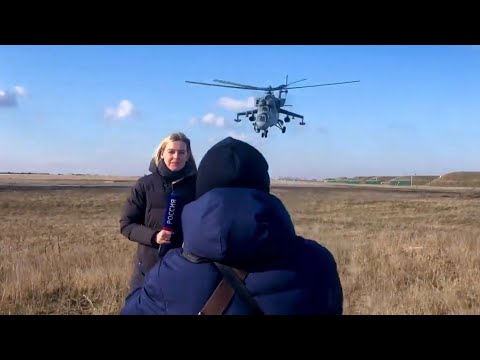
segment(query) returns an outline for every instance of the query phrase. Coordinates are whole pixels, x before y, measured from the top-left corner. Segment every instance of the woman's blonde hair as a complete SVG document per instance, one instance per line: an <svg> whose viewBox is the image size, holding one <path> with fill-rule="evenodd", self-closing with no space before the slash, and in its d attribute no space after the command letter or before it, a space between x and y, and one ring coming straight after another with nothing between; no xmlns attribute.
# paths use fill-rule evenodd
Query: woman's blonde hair
<svg viewBox="0 0 480 360"><path fill-rule="evenodd" d="M182 141L186 144L187 148L187 153L189 157L184 167L191 165L196 169L196 164L192 153L191 146L191 142L189 138L185 134L181 132L176 132L172 133L162 140L155 150L153 156L154 161L156 166L160 164L161 157L168 143L176 141Z"/></svg>

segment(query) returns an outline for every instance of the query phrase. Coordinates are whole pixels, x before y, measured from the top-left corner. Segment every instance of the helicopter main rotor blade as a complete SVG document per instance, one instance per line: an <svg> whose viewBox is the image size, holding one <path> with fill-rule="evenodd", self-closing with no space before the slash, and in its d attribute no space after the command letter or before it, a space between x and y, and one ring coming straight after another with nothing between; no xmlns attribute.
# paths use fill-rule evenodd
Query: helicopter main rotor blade
<svg viewBox="0 0 480 360"><path fill-rule="evenodd" d="M281 90L285 90L289 89L288 86L289 86L296 83L307 80L306 78L304 79L293 81L295 82L288 83L288 75L287 78L286 83L278 86L274 88L268 90L275 91Z"/></svg>
<svg viewBox="0 0 480 360"><path fill-rule="evenodd" d="M327 86L332 85L345 84L350 83L361 82L358 80L354 80L356 81L339 82L335 83L329 83L314 85L305 86L291 87L292 88L287 87L287 89L292 89L305 88L312 87Z"/></svg>
<svg viewBox="0 0 480 360"><path fill-rule="evenodd" d="M298 80L290 83L286 86L288 87L290 85L303 81L308 80L306 78L304 79Z"/></svg>
<svg viewBox="0 0 480 360"><path fill-rule="evenodd" d="M258 87L254 86L237 83L229 81L220 80L216 79L212 80L220 83L232 85L240 87L244 87L252 89L263 90L263 88Z"/></svg>
<svg viewBox="0 0 480 360"><path fill-rule="evenodd" d="M210 86L221 87L229 88L242 89L247 89L252 90L252 88L248 87L230 86L226 85L222 85L207 83L199 82L189 81L185 81L188 83L204 85Z"/></svg>

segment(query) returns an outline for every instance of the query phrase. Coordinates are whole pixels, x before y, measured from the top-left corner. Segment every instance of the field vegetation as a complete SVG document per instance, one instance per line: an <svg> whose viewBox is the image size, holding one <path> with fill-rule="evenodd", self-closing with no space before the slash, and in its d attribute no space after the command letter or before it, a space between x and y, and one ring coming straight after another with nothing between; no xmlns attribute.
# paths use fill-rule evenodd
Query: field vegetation
<svg viewBox="0 0 480 360"><path fill-rule="evenodd" d="M478 192L466 191L437 192L381 190L327 187L285 187L273 187L272 192L283 200L291 214L298 234L315 240L328 247L336 257L344 289L346 314L480 314L480 196ZM56 189L27 187L11 188L4 186L0 189L0 279L2 286L0 296L0 314L117 314L126 294L135 245L119 234L119 217L129 191L127 187L60 188Z"/></svg>

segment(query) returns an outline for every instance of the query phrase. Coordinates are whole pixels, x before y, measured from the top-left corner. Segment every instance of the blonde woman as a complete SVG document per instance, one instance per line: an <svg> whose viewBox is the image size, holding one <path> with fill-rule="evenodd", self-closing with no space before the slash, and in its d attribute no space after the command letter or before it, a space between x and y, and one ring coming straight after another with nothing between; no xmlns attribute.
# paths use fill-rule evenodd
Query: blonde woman
<svg viewBox="0 0 480 360"><path fill-rule="evenodd" d="M135 259L135 264L130 284L130 292L142 285L144 274L171 248L182 247L183 237L181 226L177 224L174 230L168 231L163 229L164 217L166 213L168 200L174 189L183 206L194 200L197 169L192 152L190 140L186 135L180 132L169 134L157 147L152 157L149 168L151 174L141 177L133 187L125 205L120 221L120 230L123 236L132 241L138 243Z"/></svg>

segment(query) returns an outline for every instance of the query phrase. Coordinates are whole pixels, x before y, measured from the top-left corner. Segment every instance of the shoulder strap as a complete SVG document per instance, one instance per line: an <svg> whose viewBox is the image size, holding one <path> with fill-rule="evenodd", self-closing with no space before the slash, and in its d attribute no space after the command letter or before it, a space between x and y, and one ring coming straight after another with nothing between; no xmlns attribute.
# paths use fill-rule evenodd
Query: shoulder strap
<svg viewBox="0 0 480 360"><path fill-rule="evenodd" d="M265 315L242 281L245 279L248 273L244 271L237 269L215 262L214 263L221 272L223 276L223 278L198 315L222 315L229 304L235 292L245 301L253 315Z"/></svg>
<svg viewBox="0 0 480 360"><path fill-rule="evenodd" d="M244 284L244 280L248 274L246 271L230 267L195 255L182 248L182 254L189 262L197 263L212 262L219 270L222 273L223 277L221 281L210 297L207 302L198 314L199 315L222 315L231 301L235 292L236 292L248 306L251 314L258 315L265 315Z"/></svg>
<svg viewBox="0 0 480 360"><path fill-rule="evenodd" d="M235 290L238 295L242 298L248 306L251 315L264 315L264 313L259 306L245 285L243 281L248 273L216 262L215 262L216 267L217 266L224 276L224 277ZM239 276L242 275L243 277ZM242 274L245 273L245 275Z"/></svg>

